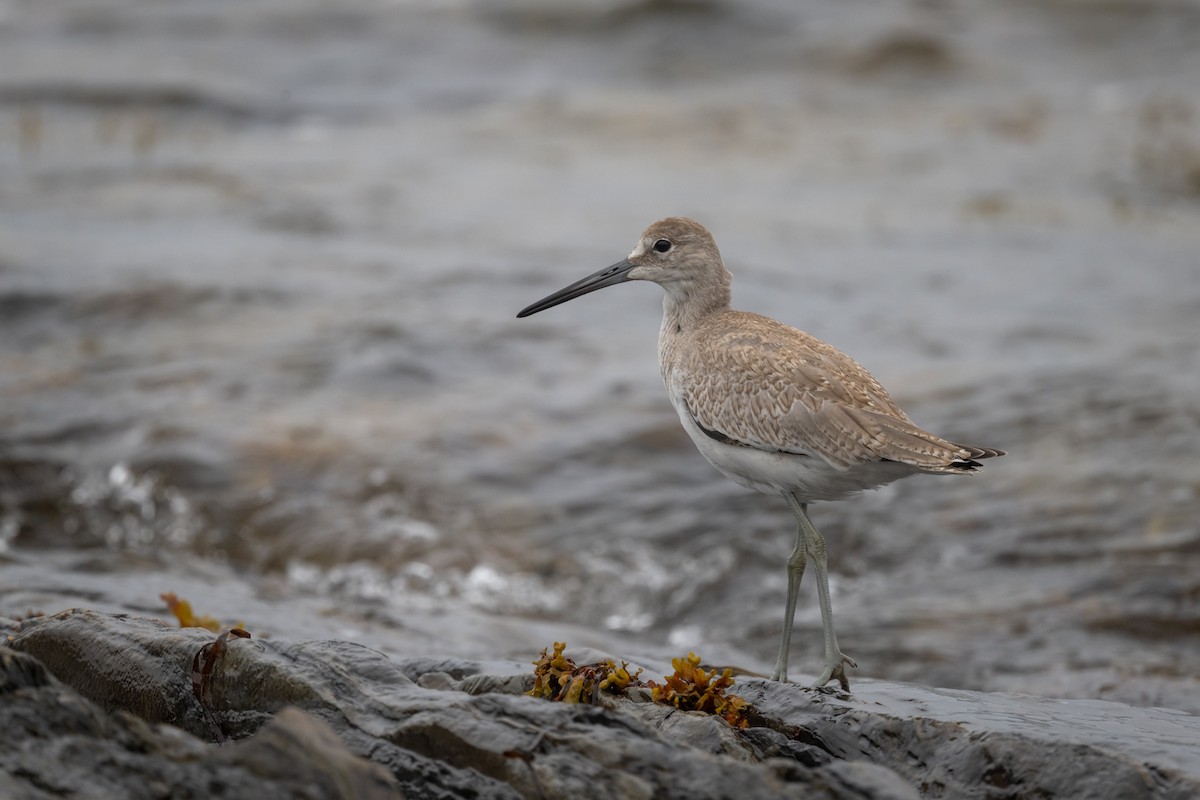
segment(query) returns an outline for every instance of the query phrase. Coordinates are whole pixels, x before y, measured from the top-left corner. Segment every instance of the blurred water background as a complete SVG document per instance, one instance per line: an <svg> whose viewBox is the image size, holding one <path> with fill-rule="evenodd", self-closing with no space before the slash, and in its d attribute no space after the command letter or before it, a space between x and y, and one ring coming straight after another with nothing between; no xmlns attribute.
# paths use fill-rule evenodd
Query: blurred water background
<svg viewBox="0 0 1200 800"><path fill-rule="evenodd" d="M1200 5L1189 1L785 0L180 0L0 0L0 614L9 617L76 606L164 615L161 591L261 635L351 638L389 652L530 660L554 639L649 659L696 650L709 660L767 671L778 637L794 523L784 502L737 488L704 463L680 430L660 384L655 349L661 298L654 285L624 285L520 322L517 309L627 254L644 225L667 214L691 215L711 227L734 274L735 306L772 315L837 345L873 371L918 422L948 437L1010 451L974 479L917 478L812 512L828 540L839 638L863 676L1200 710ZM792 661L800 678L821 668L820 623L813 588L803 587Z"/></svg>

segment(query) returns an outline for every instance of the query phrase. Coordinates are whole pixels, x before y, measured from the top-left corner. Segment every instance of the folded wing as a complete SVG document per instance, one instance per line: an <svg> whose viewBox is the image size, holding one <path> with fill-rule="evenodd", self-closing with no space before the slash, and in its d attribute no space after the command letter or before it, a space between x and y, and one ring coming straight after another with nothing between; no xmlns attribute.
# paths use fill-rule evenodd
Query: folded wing
<svg viewBox="0 0 1200 800"><path fill-rule="evenodd" d="M698 425L716 439L759 449L819 457L837 469L849 469L867 462L886 460L904 463L926 472L970 472L980 466L976 460L1004 454L1000 451L957 444L937 437L914 424L879 383L857 362L816 338L768 318L742 312L728 312L738 316L737 325L712 325L713 335L693 337L693 347L683 355L685 400Z"/></svg>

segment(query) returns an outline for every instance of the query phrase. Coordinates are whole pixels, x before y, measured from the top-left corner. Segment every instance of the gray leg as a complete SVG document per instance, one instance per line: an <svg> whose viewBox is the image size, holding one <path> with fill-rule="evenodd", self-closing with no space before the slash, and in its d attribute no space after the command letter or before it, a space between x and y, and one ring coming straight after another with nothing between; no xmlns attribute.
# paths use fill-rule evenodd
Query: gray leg
<svg viewBox="0 0 1200 800"><path fill-rule="evenodd" d="M787 562L788 590L783 629L779 651L771 679L776 681L787 682L787 665L790 647L790 641L798 592L806 564L805 546L802 529L798 528L796 544ZM790 493L784 495L790 498Z"/></svg>
<svg viewBox="0 0 1200 800"><path fill-rule="evenodd" d="M844 668L845 663L856 668L856 663L840 651L833 625L831 599L828 584L828 576L825 540L812 524L807 514L806 505L800 503L789 493L785 495L798 521L800 538L807 557L813 561L817 576L817 587L824 632L825 669L813 684L813 688L821 687L836 677L844 690L849 690L849 683Z"/></svg>

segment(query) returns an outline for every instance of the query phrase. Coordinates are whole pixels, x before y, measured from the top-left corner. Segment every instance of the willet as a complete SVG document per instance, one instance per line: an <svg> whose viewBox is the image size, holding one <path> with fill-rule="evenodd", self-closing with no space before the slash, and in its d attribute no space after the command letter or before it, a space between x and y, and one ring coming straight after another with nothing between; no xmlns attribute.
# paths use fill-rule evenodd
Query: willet
<svg viewBox="0 0 1200 800"><path fill-rule="evenodd" d="M789 649L798 589L807 561L814 563L824 634L824 670L812 686L821 687L836 677L845 690L850 688L844 665L857 666L838 646L832 619L825 540L808 518L808 503L842 498L918 473L964 476L980 468L978 460L1003 455L1004 451L952 443L916 426L875 378L850 357L807 333L757 314L731 310L730 277L710 232L693 220L671 216L648 227L628 257L525 308L516 316L526 317L598 289L635 279L655 282L665 290L664 313L659 340L660 367L670 400L691 439L710 464L736 483L761 492L783 495L798 522L797 542L787 562L788 586L783 631L772 679L786 682Z"/></svg>

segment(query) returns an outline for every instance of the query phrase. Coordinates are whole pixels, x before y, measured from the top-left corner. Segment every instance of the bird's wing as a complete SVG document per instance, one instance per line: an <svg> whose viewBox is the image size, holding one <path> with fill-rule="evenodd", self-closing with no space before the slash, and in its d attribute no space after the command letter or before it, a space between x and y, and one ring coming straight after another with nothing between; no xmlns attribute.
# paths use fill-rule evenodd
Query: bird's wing
<svg viewBox="0 0 1200 800"><path fill-rule="evenodd" d="M962 470L971 457L984 457L985 451L948 442L917 427L871 374L845 354L806 333L758 315L730 311L738 317L733 325L713 325L698 334L681 354L684 399L697 424L713 437L759 449L817 456L836 468L847 469L867 461L894 460L927 470Z"/></svg>

